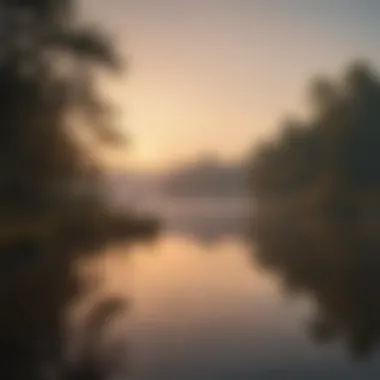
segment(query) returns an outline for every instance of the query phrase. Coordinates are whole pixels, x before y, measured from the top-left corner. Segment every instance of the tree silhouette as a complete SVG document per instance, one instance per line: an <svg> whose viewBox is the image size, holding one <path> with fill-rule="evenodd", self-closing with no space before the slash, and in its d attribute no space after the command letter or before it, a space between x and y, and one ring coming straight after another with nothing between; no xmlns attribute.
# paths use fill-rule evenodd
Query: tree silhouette
<svg viewBox="0 0 380 380"><path fill-rule="evenodd" d="M380 288L380 127L380 82L376 73L365 63L356 63L348 68L341 81L336 83L320 79L313 84L311 94L313 108L310 118L301 122L290 122L276 140L262 147L254 154L251 167L251 189L255 204L255 227L252 233L256 247L255 258L264 266L278 274L283 281L284 288L290 292L304 294L314 300L317 308L315 319L312 323L313 336L320 341L341 340L358 356L368 354L380 344L380 299L378 295Z"/></svg>
<svg viewBox="0 0 380 380"><path fill-rule="evenodd" d="M98 344L96 330L100 329L107 315L122 311L123 299L103 300L88 317L89 327L83 331L83 350L75 360L68 359L65 349L67 343L66 316L71 303L95 290L76 276L76 267L79 260L90 255L99 255L105 244L118 240L130 240L147 237L156 232L156 223L111 210L102 196L100 171L90 145L86 141L90 138L102 144L120 142L122 136L112 124L112 109L102 97L97 88L97 76L105 71L121 69L121 60L112 42L101 29L83 25L76 8L76 2L68 0L0 0L0 259L1 265L0 288L0 359L1 377L5 379L105 379L116 363L102 363L99 357L101 351L94 353Z"/></svg>

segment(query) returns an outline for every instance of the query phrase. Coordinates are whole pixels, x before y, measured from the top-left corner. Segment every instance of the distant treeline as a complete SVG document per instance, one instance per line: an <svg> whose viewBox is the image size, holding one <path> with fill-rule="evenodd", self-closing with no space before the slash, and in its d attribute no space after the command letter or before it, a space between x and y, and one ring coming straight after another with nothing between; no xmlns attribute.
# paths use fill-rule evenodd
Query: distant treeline
<svg viewBox="0 0 380 380"><path fill-rule="evenodd" d="M237 197L246 195L246 180L247 172L245 164L241 163L223 163L215 159L212 158L208 159L204 159L185 165L179 167L163 176L161 186L162 191L166 195L178 197L208 196L212 197L229 196Z"/></svg>

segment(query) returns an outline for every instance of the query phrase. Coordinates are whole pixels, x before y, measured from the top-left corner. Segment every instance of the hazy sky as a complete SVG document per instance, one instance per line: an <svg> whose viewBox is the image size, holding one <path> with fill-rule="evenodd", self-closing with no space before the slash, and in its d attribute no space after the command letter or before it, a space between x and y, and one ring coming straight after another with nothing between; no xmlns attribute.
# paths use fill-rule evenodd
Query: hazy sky
<svg viewBox="0 0 380 380"><path fill-rule="evenodd" d="M380 0L106 0L82 0L88 16L101 22L116 35L125 55L129 57L129 72L110 91L122 109L122 127L128 129L133 139L133 144L128 154L118 154L116 161L140 167L161 167L208 152L215 152L226 158L238 158L262 138L275 130L279 120L287 113L304 109L305 85L316 74L336 75L352 58L367 58L380 68Z"/></svg>

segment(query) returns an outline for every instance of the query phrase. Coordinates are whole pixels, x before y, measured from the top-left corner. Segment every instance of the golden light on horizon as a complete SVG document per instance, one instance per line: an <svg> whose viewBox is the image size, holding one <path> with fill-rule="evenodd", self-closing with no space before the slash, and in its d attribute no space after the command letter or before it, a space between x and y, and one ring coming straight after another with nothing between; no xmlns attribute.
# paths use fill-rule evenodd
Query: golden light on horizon
<svg viewBox="0 0 380 380"><path fill-rule="evenodd" d="M336 20L327 17L323 33L318 31L318 20L305 11L321 12L318 7L293 8L259 1L220 4L216 2L164 2L162 6L150 0L136 2L109 0L114 4L106 7L101 0L82 0L83 6L89 18L101 21L117 38L128 64L128 68L123 78L117 78L110 93L121 111L120 124L132 137L132 147L124 152L109 153L109 161L128 161L137 167L161 167L210 152L225 158L237 159L249 150L256 141L275 132L278 128L279 120L289 112L302 110L305 86L315 74L337 72L352 58L369 56L380 63L376 40L367 38L363 27L363 35L353 35L348 19L345 27L336 28Z"/></svg>

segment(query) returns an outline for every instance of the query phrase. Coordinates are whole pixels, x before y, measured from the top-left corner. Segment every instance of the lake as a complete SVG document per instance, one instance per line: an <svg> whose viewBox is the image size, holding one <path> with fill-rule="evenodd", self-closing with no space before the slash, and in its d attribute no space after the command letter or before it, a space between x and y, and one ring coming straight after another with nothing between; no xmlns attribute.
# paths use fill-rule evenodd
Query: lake
<svg viewBox="0 0 380 380"><path fill-rule="evenodd" d="M212 206L198 203L177 204L173 202L155 210L160 211L166 227L158 242L153 245L135 247L125 268L118 265L119 280L132 300L133 305L128 323L127 338L130 348L131 378L138 380L184 380L307 379L378 379L380 375L380 362L377 354L362 360L353 360L341 342L323 345L315 344L308 334L308 324L315 306L307 297L290 297L282 288L278 278L273 274L264 271L254 258L254 249L245 238L248 214L246 201L221 201L218 207L214 199Z"/></svg>

